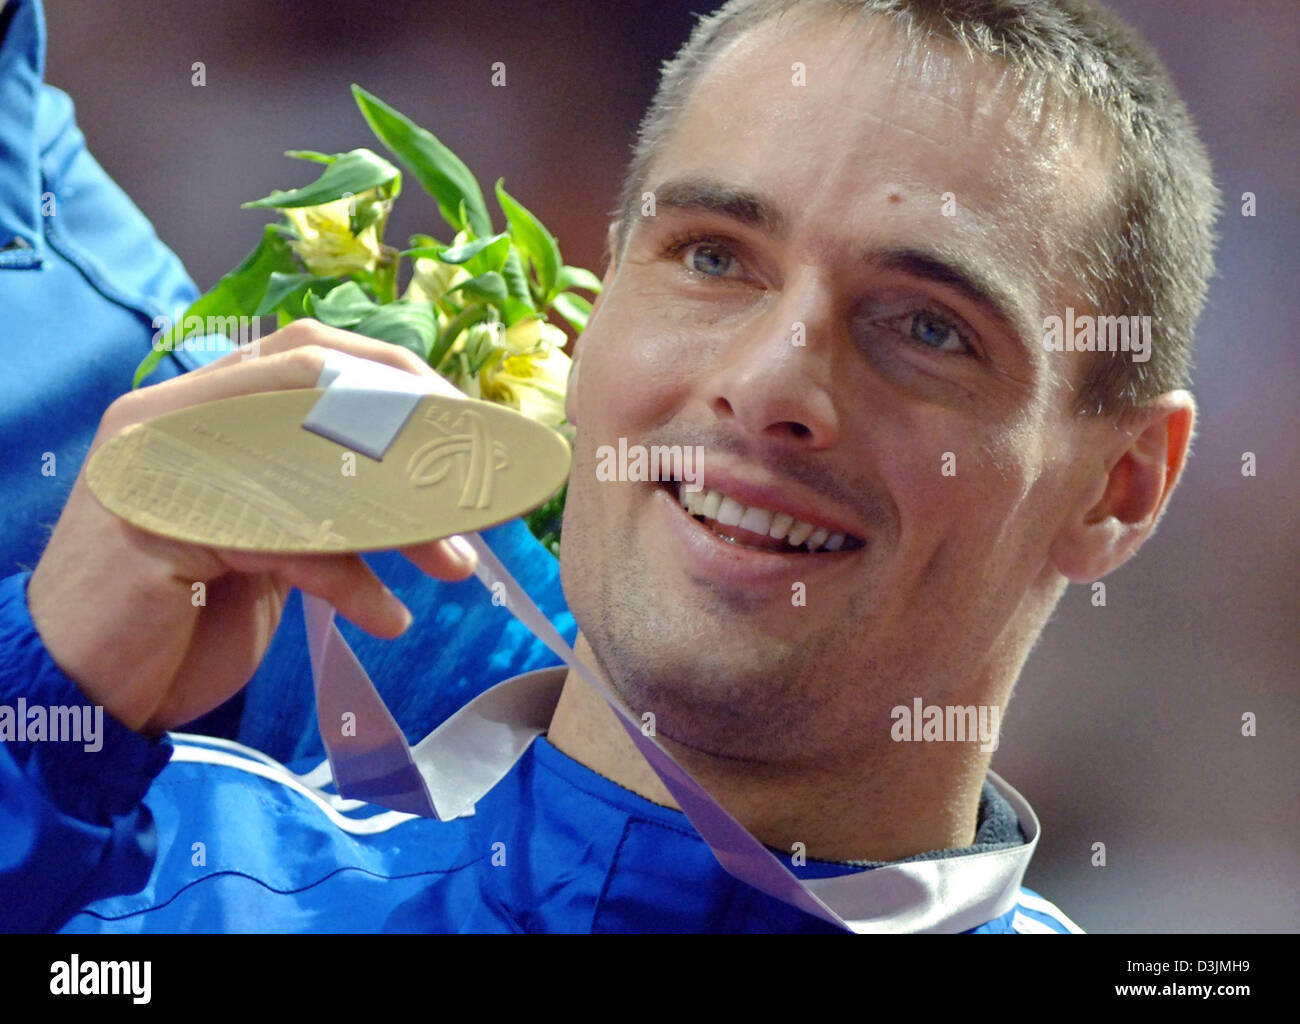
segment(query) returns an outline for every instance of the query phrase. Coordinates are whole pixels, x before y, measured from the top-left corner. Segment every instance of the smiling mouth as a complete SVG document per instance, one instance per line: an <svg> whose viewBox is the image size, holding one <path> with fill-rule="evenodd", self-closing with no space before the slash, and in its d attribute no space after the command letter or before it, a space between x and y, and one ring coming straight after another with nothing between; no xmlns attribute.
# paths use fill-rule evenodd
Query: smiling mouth
<svg viewBox="0 0 1300 1024"><path fill-rule="evenodd" d="M824 553L855 550L866 545L861 538L817 526L795 518L788 513L776 512L756 506L746 506L715 489L688 491L684 482L668 481L663 485L686 513L721 539L736 546L777 553L799 554Z"/></svg>

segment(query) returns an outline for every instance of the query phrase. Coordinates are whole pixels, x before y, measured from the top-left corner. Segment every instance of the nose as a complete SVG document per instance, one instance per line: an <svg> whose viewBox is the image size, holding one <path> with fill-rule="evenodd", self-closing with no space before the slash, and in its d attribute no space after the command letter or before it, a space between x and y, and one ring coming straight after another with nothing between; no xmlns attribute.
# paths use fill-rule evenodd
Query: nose
<svg viewBox="0 0 1300 1024"><path fill-rule="evenodd" d="M744 324L736 338L720 350L718 363L708 381L708 405L719 419L735 419L747 434L816 449L831 447L839 438L840 427L831 392L834 318L832 295L816 282L806 278L789 281L776 302Z"/></svg>

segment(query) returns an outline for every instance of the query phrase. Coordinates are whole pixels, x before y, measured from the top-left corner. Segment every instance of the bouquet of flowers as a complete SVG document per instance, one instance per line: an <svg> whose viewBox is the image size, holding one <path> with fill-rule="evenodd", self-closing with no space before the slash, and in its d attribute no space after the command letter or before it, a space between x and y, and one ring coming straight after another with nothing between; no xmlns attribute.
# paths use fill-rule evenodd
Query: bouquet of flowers
<svg viewBox="0 0 1300 1024"><path fill-rule="evenodd" d="M280 210L283 219L265 227L258 246L164 332L134 374L136 388L167 353L193 333L252 317L276 316L279 328L303 316L410 349L469 396L506 405L567 435L564 400L570 360L563 350L568 336L547 318L553 311L580 333L585 327L592 303L574 290L599 293L599 279L587 269L564 265L555 237L496 181L495 194L506 228L496 233L479 182L460 159L428 131L359 86L351 86L356 102L375 136L432 197L454 235L446 245L430 235L415 235L404 251L384 244L384 229L403 182L401 169L365 147L336 155L298 149L285 155L325 166L312 184L271 194L244 206ZM526 518L533 533L556 555L566 489L554 497Z"/></svg>

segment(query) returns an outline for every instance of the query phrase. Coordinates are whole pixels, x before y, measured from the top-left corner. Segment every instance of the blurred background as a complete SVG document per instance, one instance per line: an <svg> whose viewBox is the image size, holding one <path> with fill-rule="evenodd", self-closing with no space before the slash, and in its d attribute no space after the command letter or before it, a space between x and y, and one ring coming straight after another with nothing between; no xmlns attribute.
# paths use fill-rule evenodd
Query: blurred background
<svg viewBox="0 0 1300 1024"><path fill-rule="evenodd" d="M1021 677L993 766L1034 804L1045 830L1025 881L1091 932L1294 931L1300 928L1300 813L1297 765L1300 452L1296 395L1300 372L1296 167L1300 165L1295 53L1300 52L1300 6L1291 0L1111 0L1156 46L1202 129L1225 200L1219 268L1198 338L1199 440L1170 514L1138 558L1107 580L1107 606L1093 608L1087 588L1071 588ZM45 0L49 32L47 80L71 94L91 150L149 217L203 289L243 258L268 217L239 203L310 181L315 171L280 154L291 147L336 151L376 145L350 98L349 83L358 82L439 135L488 184L498 176L558 236L566 261L603 271L604 235L638 120L651 96L658 71L713 0L567 0L563 3L259 0ZM431 201L409 177L387 236L399 245L414 230L447 235ZM489 84L496 60L506 63L506 88ZM1241 216L1243 192L1255 193L1257 216ZM1242 737L1242 715L1257 718L1257 736ZM1245 452L1255 453L1257 476L1241 474ZM195 61L204 62L205 86L192 85ZM1096 843L1105 843L1105 867L1092 865Z"/></svg>

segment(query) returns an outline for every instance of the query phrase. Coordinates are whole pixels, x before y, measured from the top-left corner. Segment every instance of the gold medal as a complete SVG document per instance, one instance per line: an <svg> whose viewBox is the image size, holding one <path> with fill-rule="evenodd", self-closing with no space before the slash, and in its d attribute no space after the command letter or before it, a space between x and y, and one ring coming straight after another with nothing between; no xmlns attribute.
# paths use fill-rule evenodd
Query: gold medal
<svg viewBox="0 0 1300 1024"><path fill-rule="evenodd" d="M569 445L555 431L503 406L471 399L424 395L379 461L303 428L304 419L325 391L315 388L256 393L198 405L132 426L97 450L86 466L87 481L96 498L110 511L145 531L200 545L264 552L329 553L392 549L494 526L540 506L564 484L570 465Z"/></svg>

